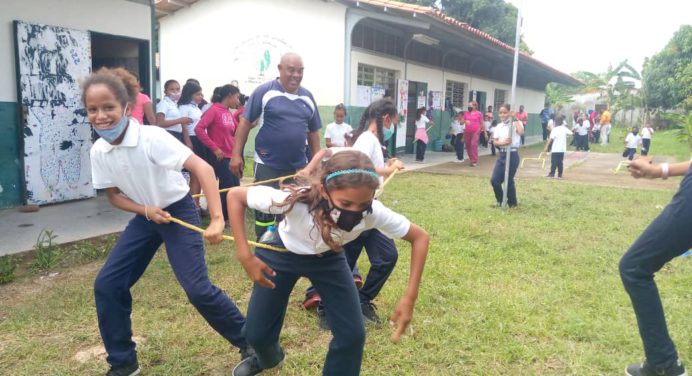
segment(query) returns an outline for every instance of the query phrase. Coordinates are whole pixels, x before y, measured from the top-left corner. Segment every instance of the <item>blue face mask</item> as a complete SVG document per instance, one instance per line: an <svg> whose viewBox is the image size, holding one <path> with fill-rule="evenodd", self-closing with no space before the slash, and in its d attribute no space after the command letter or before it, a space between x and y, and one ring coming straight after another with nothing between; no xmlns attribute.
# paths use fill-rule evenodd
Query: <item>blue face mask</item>
<svg viewBox="0 0 692 376"><path fill-rule="evenodd" d="M106 141L111 144L120 137L129 122L129 118L125 114L127 109L127 105L126 105L121 118L113 127L106 129L99 129L94 126L94 129L98 135Z"/></svg>
<svg viewBox="0 0 692 376"><path fill-rule="evenodd" d="M388 128L384 127L383 128L383 137L384 141L388 141L392 136L394 133L393 127Z"/></svg>

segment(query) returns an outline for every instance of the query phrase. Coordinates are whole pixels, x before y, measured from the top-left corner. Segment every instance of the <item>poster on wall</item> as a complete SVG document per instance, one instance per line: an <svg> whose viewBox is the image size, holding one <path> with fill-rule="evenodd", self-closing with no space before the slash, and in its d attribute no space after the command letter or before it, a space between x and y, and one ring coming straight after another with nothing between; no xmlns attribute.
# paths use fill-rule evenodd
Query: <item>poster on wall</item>
<svg viewBox="0 0 692 376"><path fill-rule="evenodd" d="M373 102L379 100L383 98L385 94L385 89L381 87L372 87L371 92L371 102Z"/></svg>
<svg viewBox="0 0 692 376"><path fill-rule="evenodd" d="M372 88L368 86L357 85L356 96L356 106L365 107L369 106L371 102Z"/></svg>
<svg viewBox="0 0 692 376"><path fill-rule="evenodd" d="M442 92L440 91L431 91L432 95L432 108L436 110L442 110Z"/></svg>
<svg viewBox="0 0 692 376"><path fill-rule="evenodd" d="M427 97L425 91L421 91L418 93L417 100L417 107L415 108L419 109L423 107L426 107L426 101Z"/></svg>
<svg viewBox="0 0 692 376"><path fill-rule="evenodd" d="M397 83L397 91L396 100L399 117L399 121L396 132L396 140L395 145L397 148L401 147L405 147L406 141L406 123L408 115L408 99L409 81L400 79Z"/></svg>
<svg viewBox="0 0 692 376"><path fill-rule="evenodd" d="M234 46L232 54L233 58L230 62L229 66L233 67L231 76L228 81L237 80L242 93L250 94L258 86L263 83L278 77L279 73L277 67L283 54L294 50L292 46L279 36L263 34L253 36L240 42Z"/></svg>
<svg viewBox="0 0 692 376"><path fill-rule="evenodd" d="M25 199L28 204L41 205L96 196L91 181L91 170L89 154L92 131L82 104L79 81L87 76L91 69L91 40L88 32L53 26L15 21L15 34L19 97L23 112L23 159L25 182Z"/></svg>

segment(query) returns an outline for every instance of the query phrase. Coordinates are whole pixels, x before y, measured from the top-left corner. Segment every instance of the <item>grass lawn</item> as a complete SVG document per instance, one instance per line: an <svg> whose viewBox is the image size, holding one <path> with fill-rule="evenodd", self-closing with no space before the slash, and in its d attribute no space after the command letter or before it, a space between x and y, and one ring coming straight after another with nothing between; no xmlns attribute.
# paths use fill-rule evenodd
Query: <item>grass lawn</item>
<svg viewBox="0 0 692 376"><path fill-rule="evenodd" d="M671 199L673 191L607 188L540 180L518 180L519 208L506 212L488 207L494 200L487 178L410 173L398 175L387 188L382 201L431 232L431 246L419 300L414 314L413 331L398 344L389 343L390 327L369 327L362 369L363 375L620 375L626 363L639 361L643 354L633 311L619 279L617 261L637 236ZM0 287L0 373L11 375L90 375L106 373L106 361L91 356L79 361L74 355L101 345L94 308L92 282L103 260L61 269L56 277L30 276ZM135 335L145 339L138 348L140 361L145 375L227 375L239 358L236 350L215 333L187 301L166 260L164 252L159 252L133 291L134 305L132 317ZM308 281L300 281L292 296L281 340L289 355L282 371L268 374L319 375L331 334L318 330L315 316L298 308ZM692 362L692 291L692 259L680 258L667 265L657 278L667 314L669 327L682 358ZM234 256L232 243L207 247L207 259L212 279L246 311L251 285ZM403 291L408 274L410 248L399 241L400 263L376 302L381 316L389 316ZM367 271L367 257L359 265Z"/></svg>

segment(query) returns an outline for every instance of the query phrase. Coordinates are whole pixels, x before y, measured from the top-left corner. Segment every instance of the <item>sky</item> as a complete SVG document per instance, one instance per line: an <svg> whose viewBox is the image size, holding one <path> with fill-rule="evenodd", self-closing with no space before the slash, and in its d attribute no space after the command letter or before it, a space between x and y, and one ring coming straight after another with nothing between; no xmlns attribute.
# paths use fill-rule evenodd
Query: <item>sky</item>
<svg viewBox="0 0 692 376"><path fill-rule="evenodd" d="M654 1L622 0L507 0L514 5L520 6L523 18L522 34L525 41L534 52L533 57L565 73L584 71L599 73L607 71L609 64L614 66L626 59L640 73L645 57L650 57L661 51L681 25L692 24L692 0L658 0Z"/></svg>

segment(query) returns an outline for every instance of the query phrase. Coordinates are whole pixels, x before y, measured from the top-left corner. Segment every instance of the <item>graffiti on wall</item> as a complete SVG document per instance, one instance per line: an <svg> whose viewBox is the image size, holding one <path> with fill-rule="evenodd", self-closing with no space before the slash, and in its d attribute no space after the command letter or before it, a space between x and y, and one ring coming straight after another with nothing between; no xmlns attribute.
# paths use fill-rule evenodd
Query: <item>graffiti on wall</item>
<svg viewBox="0 0 692 376"><path fill-rule="evenodd" d="M89 154L92 131L82 104L79 80L85 78L91 71L91 56L90 37L88 32L52 26L28 23L15 21L18 61L19 96L23 110L23 120L25 192L26 202L32 204L47 204L95 196L91 181Z"/></svg>
<svg viewBox="0 0 692 376"><path fill-rule="evenodd" d="M257 86L278 76L278 71L276 67L279 63L281 56L286 53L292 51L292 47L285 41L280 38L270 35L256 35L237 44L233 49L232 57L234 56L231 65L240 77L236 78L239 82L241 88L245 91L251 91Z"/></svg>

